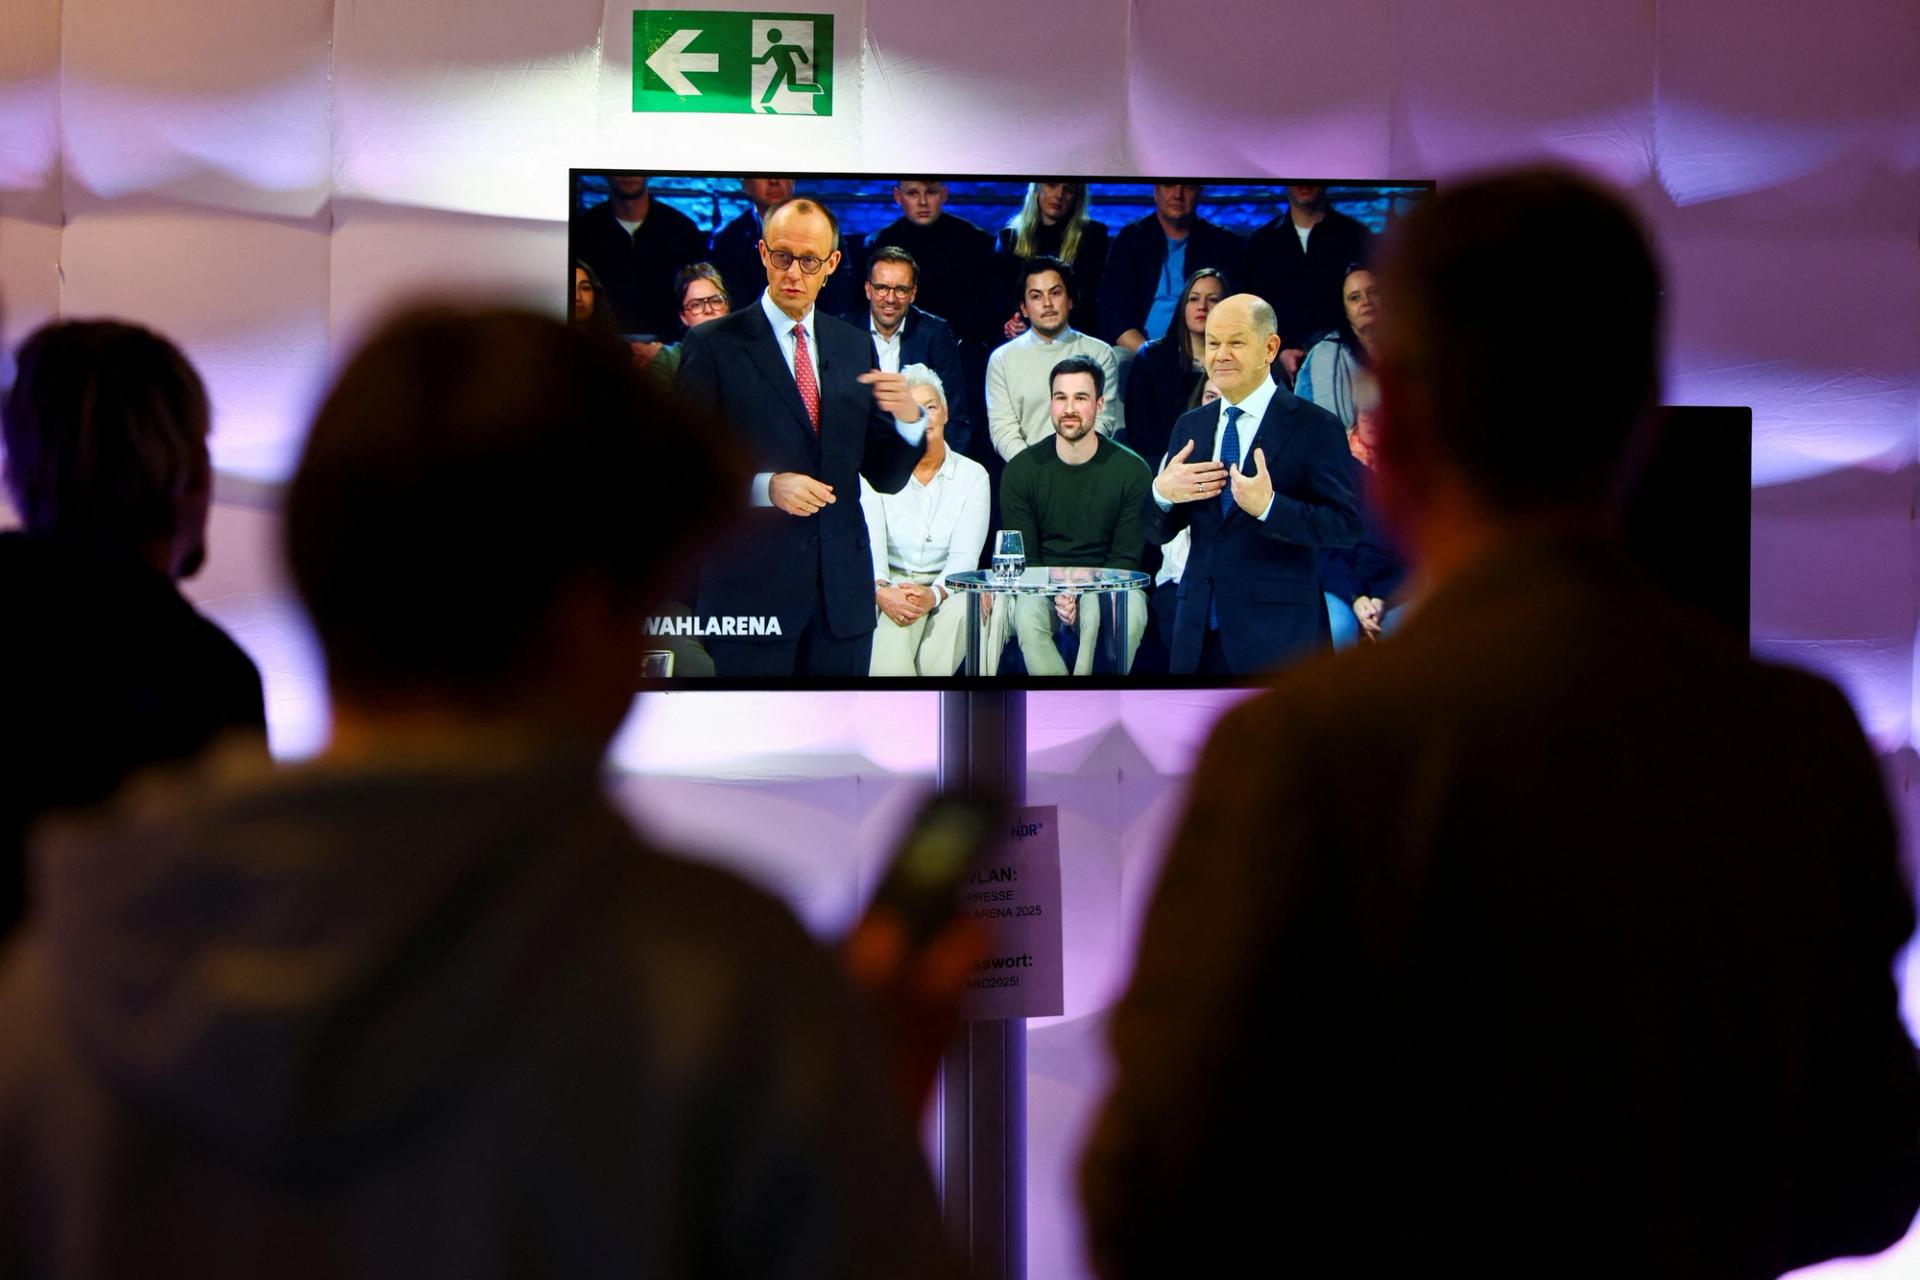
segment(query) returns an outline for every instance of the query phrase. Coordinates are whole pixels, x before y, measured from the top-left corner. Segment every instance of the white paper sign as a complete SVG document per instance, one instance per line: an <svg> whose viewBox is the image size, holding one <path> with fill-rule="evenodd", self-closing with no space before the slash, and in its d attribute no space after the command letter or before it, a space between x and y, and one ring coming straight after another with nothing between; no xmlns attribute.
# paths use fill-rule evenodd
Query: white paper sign
<svg viewBox="0 0 1920 1280"><path fill-rule="evenodd" d="M1064 1011L1060 854L1056 806L1033 806L1017 810L1003 853L981 863L961 893L961 913L987 924L991 938L988 952L969 981L961 1012L970 1021L1061 1015Z"/></svg>

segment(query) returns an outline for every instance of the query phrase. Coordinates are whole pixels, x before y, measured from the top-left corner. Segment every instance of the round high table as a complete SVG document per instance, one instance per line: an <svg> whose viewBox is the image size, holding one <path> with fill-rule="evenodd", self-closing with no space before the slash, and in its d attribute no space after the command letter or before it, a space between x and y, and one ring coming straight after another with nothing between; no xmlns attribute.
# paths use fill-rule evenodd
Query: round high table
<svg viewBox="0 0 1920 1280"><path fill-rule="evenodd" d="M965 676L993 676L999 674L1000 660L1012 632L1011 617L1023 598L1074 595L1082 606L1099 610L1098 634L1091 642L1112 672L1126 675L1133 659L1133 645L1129 643L1129 609L1144 606L1132 598L1132 592L1146 593L1152 586L1150 575L1136 570L1088 567L1057 567L1029 566L1013 579L1003 578L986 569L949 574L945 580L948 590L964 592L967 598Z"/></svg>

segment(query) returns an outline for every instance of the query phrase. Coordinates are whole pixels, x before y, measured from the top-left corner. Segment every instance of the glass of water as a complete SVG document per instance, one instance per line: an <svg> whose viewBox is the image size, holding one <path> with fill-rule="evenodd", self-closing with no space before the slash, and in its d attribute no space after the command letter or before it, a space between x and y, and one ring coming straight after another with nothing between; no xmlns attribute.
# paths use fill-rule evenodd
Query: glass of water
<svg viewBox="0 0 1920 1280"><path fill-rule="evenodd" d="M1001 530L996 533L990 571L996 579L1009 583L1019 578L1025 570L1026 564L1022 533L1016 530Z"/></svg>

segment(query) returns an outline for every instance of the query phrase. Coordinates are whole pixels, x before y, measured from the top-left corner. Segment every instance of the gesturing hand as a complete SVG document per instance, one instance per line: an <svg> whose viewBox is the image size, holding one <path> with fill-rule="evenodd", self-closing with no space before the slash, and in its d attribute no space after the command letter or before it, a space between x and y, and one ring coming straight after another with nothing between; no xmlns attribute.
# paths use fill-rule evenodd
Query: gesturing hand
<svg viewBox="0 0 1920 1280"><path fill-rule="evenodd" d="M1248 477L1237 465L1232 468L1230 474L1234 501L1244 511L1258 520L1264 515L1273 498L1274 490L1262 449L1254 448L1251 458L1258 473Z"/></svg>
<svg viewBox="0 0 1920 1280"><path fill-rule="evenodd" d="M876 404L885 412L903 422L916 422L922 415L921 405L912 397L904 375L873 369L859 376L859 381L869 386Z"/></svg>
<svg viewBox="0 0 1920 1280"><path fill-rule="evenodd" d="M1189 440L1180 451L1169 458L1158 479L1158 489L1162 496L1174 503L1198 501L1217 497L1228 481L1227 468L1217 461L1186 462L1195 447L1195 441Z"/></svg>
<svg viewBox="0 0 1920 1280"><path fill-rule="evenodd" d="M812 515L836 500L831 486L802 473L773 473L769 483L769 498L774 506L789 514L803 517Z"/></svg>

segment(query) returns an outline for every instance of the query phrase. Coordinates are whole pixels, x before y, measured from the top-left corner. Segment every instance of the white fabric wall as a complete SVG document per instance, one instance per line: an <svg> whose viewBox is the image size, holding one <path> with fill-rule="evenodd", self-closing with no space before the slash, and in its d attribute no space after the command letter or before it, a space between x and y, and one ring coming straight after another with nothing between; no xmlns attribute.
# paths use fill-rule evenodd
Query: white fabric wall
<svg viewBox="0 0 1920 1280"><path fill-rule="evenodd" d="M6 0L0 11L0 334L7 349L46 317L112 313L155 325L183 343L213 387L220 487L211 564L191 591L255 656L266 675L275 749L299 757L325 738L323 671L277 566L275 500L326 372L385 305L417 290L504 291L561 312L568 165L1432 177L1490 163L1554 155L1625 184L1659 230L1670 265L1673 332L1669 400L1755 407L1753 630L1757 649L1831 673L1855 698L1904 805L1914 771L1916 492L1920 447L1920 11L1914 0L1656 0L1597 4L1572 0L1068 0L822 1L839 22L837 115L826 121L628 114L627 5L596 0ZM633 809L667 837L714 849L783 892L820 929L846 920L933 758L935 699L909 695L673 695L641 710L616 750ZM1067 866L1068 1016L1034 1024L1032 1042L1031 1274L1079 1273L1068 1171L1099 1080L1098 1015L1125 974L1131 932L1192 756L1221 696L1074 693L1032 699L1033 801L1061 805ZM1920 1275L1920 1254L1897 1251L1856 1273ZM1552 280L1516 281L1517 306Z"/></svg>

